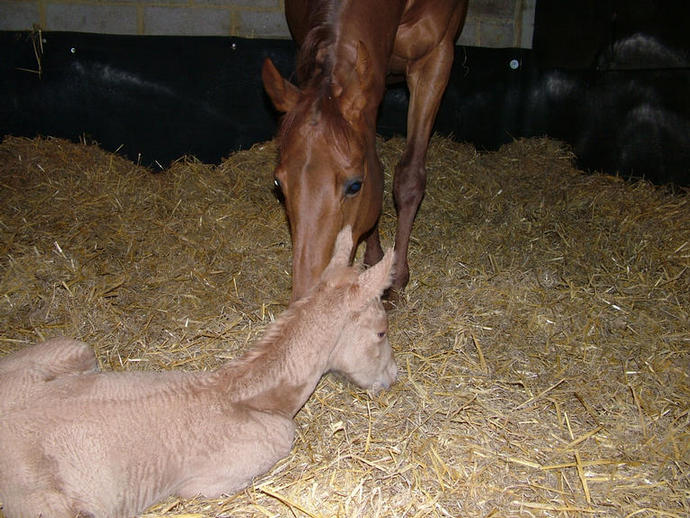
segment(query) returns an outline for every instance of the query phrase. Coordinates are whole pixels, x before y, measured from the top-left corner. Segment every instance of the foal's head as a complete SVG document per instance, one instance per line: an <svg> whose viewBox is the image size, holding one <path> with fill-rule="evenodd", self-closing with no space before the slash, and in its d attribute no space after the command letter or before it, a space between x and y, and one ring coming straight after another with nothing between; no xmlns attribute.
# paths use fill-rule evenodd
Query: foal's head
<svg viewBox="0 0 690 518"><path fill-rule="evenodd" d="M329 359L329 370L343 375L359 386L374 392L387 388L396 380L397 370L387 333L388 329L386 312L380 300L384 290L389 287L392 276L393 250L388 250L381 261L363 272L348 266L350 251L352 247L352 231L347 225L337 236L333 258L322 274L320 286L344 288L344 293L338 304L344 306L343 311L349 315Z"/></svg>
<svg viewBox="0 0 690 518"><path fill-rule="evenodd" d="M394 360L391 346L388 339L386 312L380 300L372 300L368 305L356 314L354 319L345 328L331 356L331 370L343 375L357 385L374 393L390 387L397 377L397 366Z"/></svg>

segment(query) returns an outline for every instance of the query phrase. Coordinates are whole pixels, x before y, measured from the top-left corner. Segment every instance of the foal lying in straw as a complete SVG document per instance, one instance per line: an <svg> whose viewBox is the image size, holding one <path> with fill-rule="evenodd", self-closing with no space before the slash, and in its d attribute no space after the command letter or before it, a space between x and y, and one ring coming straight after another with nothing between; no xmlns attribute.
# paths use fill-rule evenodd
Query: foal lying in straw
<svg viewBox="0 0 690 518"><path fill-rule="evenodd" d="M386 334L388 321L379 297L390 282L393 253L389 250L381 262L364 272L347 265L353 240L349 228L339 233L333 258L312 293L282 314L252 351L212 372L119 372L97 373L93 351L83 343L66 339L54 339L5 358L0 363L0 497L6 517L129 517L172 493L187 499L197 495L213 497L238 491L290 452L294 434L293 418L307 400L325 371L340 372L362 387L376 391L389 386L396 378L397 370Z"/></svg>

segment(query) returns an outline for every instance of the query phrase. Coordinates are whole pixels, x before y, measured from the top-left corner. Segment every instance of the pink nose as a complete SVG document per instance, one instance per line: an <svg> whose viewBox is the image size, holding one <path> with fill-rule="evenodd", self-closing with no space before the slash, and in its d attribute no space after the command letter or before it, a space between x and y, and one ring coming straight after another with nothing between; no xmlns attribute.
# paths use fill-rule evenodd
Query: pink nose
<svg viewBox="0 0 690 518"><path fill-rule="evenodd" d="M397 377L398 369L396 363L392 360L385 368L380 380L375 383L370 390L374 395L382 390L388 390L392 384L396 381Z"/></svg>
<svg viewBox="0 0 690 518"><path fill-rule="evenodd" d="M396 363L393 361L391 361L386 369L389 381L389 382L385 388L387 389L395 382L397 378L398 370Z"/></svg>

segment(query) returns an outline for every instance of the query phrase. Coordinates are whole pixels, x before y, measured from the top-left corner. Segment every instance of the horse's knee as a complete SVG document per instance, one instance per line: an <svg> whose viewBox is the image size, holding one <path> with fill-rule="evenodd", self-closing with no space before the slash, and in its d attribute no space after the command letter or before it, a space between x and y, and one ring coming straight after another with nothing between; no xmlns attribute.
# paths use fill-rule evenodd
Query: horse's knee
<svg viewBox="0 0 690 518"><path fill-rule="evenodd" d="M56 375L74 373L81 373L92 372L98 370L97 360L93 350L87 343L69 339L62 339L59 343L55 362L48 367L48 372Z"/></svg>
<svg viewBox="0 0 690 518"><path fill-rule="evenodd" d="M45 389L46 383L65 375L92 372L97 371L97 362L94 353L87 344L66 338L56 338L39 344L33 345L0 359L0 413L4 413L16 408L24 406Z"/></svg>
<svg viewBox="0 0 690 518"><path fill-rule="evenodd" d="M364 257L364 264L368 266L372 266L380 261L384 254L382 249L378 230L378 226L376 226L366 240L366 247Z"/></svg>
<svg viewBox="0 0 690 518"><path fill-rule="evenodd" d="M396 170L393 187L394 199L398 209L409 207L416 209L421 201L424 195L426 184L426 172L424 166L417 166L413 164L407 164L401 163Z"/></svg>
<svg viewBox="0 0 690 518"><path fill-rule="evenodd" d="M46 381L61 374L85 372L96 370L97 366L96 358L92 350L87 344L68 338L55 338L28 347L0 359L0 374L7 374L13 372L30 370L36 373L38 378Z"/></svg>
<svg viewBox="0 0 690 518"><path fill-rule="evenodd" d="M395 302L407 285L410 277L409 270L409 266L406 258L404 258L395 264L394 276L390 287L385 294L387 299L392 302Z"/></svg>

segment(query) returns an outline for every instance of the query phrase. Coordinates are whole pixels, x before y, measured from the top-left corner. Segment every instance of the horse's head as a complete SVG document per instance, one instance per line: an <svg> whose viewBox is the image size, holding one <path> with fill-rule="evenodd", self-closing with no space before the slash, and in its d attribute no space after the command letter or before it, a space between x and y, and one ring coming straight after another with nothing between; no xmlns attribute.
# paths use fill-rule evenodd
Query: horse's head
<svg viewBox="0 0 690 518"><path fill-rule="evenodd" d="M382 197L382 169L375 150L375 126L365 109L368 93L366 52L363 47L356 50L356 64L347 78L339 79L337 74L330 74L310 82L301 90L283 78L269 59L264 62L262 76L266 90L278 110L284 112L278 137L280 158L274 176L276 185L283 195L290 226L293 248L293 300L300 298L316 283L331 257L336 236L347 224L351 227L355 245L375 225L381 209ZM349 253L351 259L354 254L353 248Z"/></svg>
<svg viewBox="0 0 690 518"><path fill-rule="evenodd" d="M388 329L387 314L381 302L381 296L391 283L394 254L392 249L388 250L381 261L367 270L361 272L356 268L347 266L349 261L349 251L352 247L351 227L346 226L338 235L335 245L334 255L321 277L320 285L332 288L345 288L345 293L337 302L343 309L342 314L346 316L346 322L329 358L329 370L343 375L359 386L374 392L388 388L397 378L397 368L387 334Z"/></svg>

